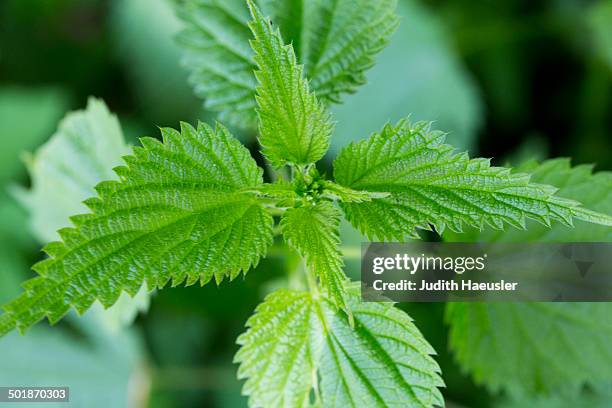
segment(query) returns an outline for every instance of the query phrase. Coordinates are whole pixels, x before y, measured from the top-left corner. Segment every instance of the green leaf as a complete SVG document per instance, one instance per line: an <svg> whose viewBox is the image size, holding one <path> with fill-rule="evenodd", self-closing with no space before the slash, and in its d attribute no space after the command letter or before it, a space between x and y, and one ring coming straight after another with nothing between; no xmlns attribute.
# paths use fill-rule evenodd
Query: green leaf
<svg viewBox="0 0 612 408"><path fill-rule="evenodd" d="M280 167L285 164L305 165L316 162L323 157L329 146L329 140L333 127L331 118L324 105L319 102L309 87L308 82L303 75L303 68L298 65L292 46L284 44L279 31L272 28L271 24L250 0L249 3L253 19L249 24L255 39L251 44L255 54L255 61L258 67L255 75L259 83L257 90L257 111L259 119L259 140L263 147L263 152L275 166Z"/></svg>
<svg viewBox="0 0 612 408"><path fill-rule="evenodd" d="M240 336L237 341L242 347L236 355L235 361L241 364L237 375L241 379L247 378L243 393L250 396L250 406L255 407L309 407L311 389L317 386L317 376L316 372L321 353L323 328L317 312L318 306L309 293L282 289L268 296L247 323L248 331Z"/></svg>
<svg viewBox="0 0 612 408"><path fill-rule="evenodd" d="M346 203L342 205L350 222L370 238L402 240L405 236L415 236L415 228L435 229L440 232L447 227L454 231L461 231L464 224L478 228L488 225L501 230L507 224L524 229L527 217L549 226L552 219L571 226L573 217L612 226L612 217L584 212L575 201L554 196L556 189L548 185L532 183L528 174L512 173L511 169L491 166L488 159L470 159L466 153L456 153L452 147L444 143L445 133L431 130L428 123L420 122L413 125L401 120L396 126L386 125L380 133L372 135L369 139L352 144L343 150L334 163L334 174L339 184L358 190L390 193L388 197L361 203Z"/></svg>
<svg viewBox="0 0 612 408"><path fill-rule="evenodd" d="M445 404L437 387L442 386L437 363L430 356L434 351L405 313L387 303L361 303L356 286L350 289L350 303L355 319L355 327L351 327L346 314L336 311L336 307L324 298L314 299L309 293L286 290L281 290L270 295L247 324L250 329L237 340L242 346L235 359L241 364L239 376L247 379L243 392L250 396L250 406L255 407L299 407L310 406L310 394L314 392L315 406L386 407L429 407Z"/></svg>
<svg viewBox="0 0 612 408"><path fill-rule="evenodd" d="M340 248L339 229L341 214L338 208L328 201L322 201L315 204L306 204L300 207L287 209L281 220L283 235L289 244L296 249L305 260L307 266L319 279L321 285L328 293L334 304L338 307L342 308L350 315L346 297L345 287L347 279L343 271L344 265Z"/></svg>
<svg viewBox="0 0 612 408"><path fill-rule="evenodd" d="M359 86L366 82L365 72L374 65L374 58L387 44L390 36L396 30L399 21L395 13L397 0L331 0L327 1L281 0L263 0L264 11L269 10L273 20L280 28L284 38L292 43L300 62L305 66L305 70L319 98L340 103L342 93L354 93Z"/></svg>
<svg viewBox="0 0 612 408"><path fill-rule="evenodd" d="M355 321L355 329L351 328L347 319L337 313L328 320L327 331L321 365L321 384L324 406L379 407L421 407L444 406L444 400L438 388L444 386L438 364L429 356L436 353L412 322L409 316L389 303L361 302L356 291L352 291L351 306Z"/></svg>
<svg viewBox="0 0 612 408"><path fill-rule="evenodd" d="M397 28L398 20L394 13L396 0L343 0L321 1L286 0L262 0L258 2L264 11L280 29L284 39L292 44L299 62L304 66L305 76L310 79L312 88L323 101L339 101L341 94L354 91L365 82L365 71L373 65L375 56L386 44L390 35ZM179 37L179 41L184 49L184 64L191 72L190 80L199 96L206 99L206 107L219 112L221 120L230 122L238 126L255 128L256 122L254 112L256 83L253 72L256 67L252 52L247 45L251 35L247 27L248 11L243 0L184 0L179 7L179 16L186 22L186 27Z"/></svg>
<svg viewBox="0 0 612 408"><path fill-rule="evenodd" d="M557 195L565 198L579 200L591 209L604 214L612 214L612 172L601 172L593 173L593 165L581 165L572 167L569 159L561 158L546 161L541 164L533 161L526 162L516 168L515 172L528 172L534 182L549 184L559 188ZM455 241L468 240L478 240L488 242L500 241L513 242L612 242L612 228L605 225L594 225L580 220L575 222L574 228L561 228L557 226L550 228L534 222L529 222L527 230L515 230L499 231L488 229L481 231L470 229L463 234L449 232L445 234L443 238Z"/></svg>
<svg viewBox="0 0 612 408"><path fill-rule="evenodd" d="M609 340L612 335L612 305L608 303L524 303L502 304L452 303L447 305L446 319L450 326L450 345L462 367L473 375L477 382L485 384L492 390L506 389L515 394L532 393L577 393L584 383L594 385L612 378L612 348ZM606 172L592 174L592 166L583 165L571 168L568 159L557 159L538 164L532 162L518 167L522 171L530 171L535 182L554 184L560 188L558 194L563 197L582 200L585 205L605 213L612 213L612 173ZM533 223L527 231L471 231L465 236L454 234L444 235L447 240L499 242L612 242L612 228L577 222L575 228L571 229L556 225L549 229Z"/></svg>
<svg viewBox="0 0 612 408"><path fill-rule="evenodd" d="M46 243L60 239L57 230L70 226L70 216L88 210L81 202L95 194L95 185L102 181L116 178L112 169L121 163L121 157L128 154L130 150L126 144L117 117L111 114L103 101L90 98L86 110L74 112L67 115L60 124L57 132L27 160L32 186L30 190L15 190L29 212L31 229L41 243ZM132 323L139 311L146 310L149 304L149 296L143 287L133 299L123 293L112 308L96 313L102 324L112 332Z"/></svg>
<svg viewBox="0 0 612 408"><path fill-rule="evenodd" d="M182 123L181 132L171 129L162 129L164 144L152 138L142 138L143 148L134 148L134 156L125 157L127 166L116 168L120 181L103 182L96 187L99 197L85 201L93 213L72 217L75 227L60 230L63 242L50 243L44 250L51 256L34 267L40 276L25 283L25 293L5 307L6 313L0 316L0 335L15 327L24 330L46 316L55 323L72 307L82 314L97 298L106 308L114 304L123 290L134 297L145 281L149 289L162 287L172 280L172 285L201 283L205 284L213 278L219 283L226 277L232 279L258 262L271 243L273 219L252 195L242 191L262 184L262 170L258 168L246 149L220 125L215 130L202 123L197 129Z"/></svg>

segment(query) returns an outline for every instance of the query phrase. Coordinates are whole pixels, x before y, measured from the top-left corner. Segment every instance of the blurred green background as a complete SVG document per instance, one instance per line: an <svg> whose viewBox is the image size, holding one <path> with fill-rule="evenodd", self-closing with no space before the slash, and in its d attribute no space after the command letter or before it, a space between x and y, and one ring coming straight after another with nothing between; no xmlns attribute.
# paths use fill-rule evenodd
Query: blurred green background
<svg viewBox="0 0 612 408"><path fill-rule="evenodd" d="M544 1L516 0L400 0L401 26L368 75L369 83L333 109L338 123L330 154L334 154L349 141L364 137L385 123L411 114L413 119L435 120L435 126L449 132L448 142L500 164L570 155L575 164L596 162L598 170L612 170L612 1L548 0ZM33 274L28 267L41 258L39 234L31 229L28 211L19 201L19 187L30 186L23 152L33 152L52 136L66 111L84 108L90 95L103 99L120 120L127 141L134 144L139 136L157 136L157 126L177 126L179 121L212 120L215 114L205 111L189 86L173 38L181 26L168 0L0 0L0 303L19 292L19 282ZM0 340L0 385L71 385L74 406L246 407L231 361L237 347L234 342L256 305L270 289L279 285L290 260L284 259L281 244L248 278L205 287L173 288L154 293L148 311L140 314L131 328L111 327L103 321L109 317L94 309L83 318L71 316L52 330L42 323L21 339L16 333ZM447 349L442 304L404 306L439 353L450 408L499 406L498 399L476 385L455 364ZM343 232L348 253L354 253L361 238L347 226ZM354 275L358 270L357 260L349 258L347 269ZM245 143L256 146L249 134L240 134Z"/></svg>

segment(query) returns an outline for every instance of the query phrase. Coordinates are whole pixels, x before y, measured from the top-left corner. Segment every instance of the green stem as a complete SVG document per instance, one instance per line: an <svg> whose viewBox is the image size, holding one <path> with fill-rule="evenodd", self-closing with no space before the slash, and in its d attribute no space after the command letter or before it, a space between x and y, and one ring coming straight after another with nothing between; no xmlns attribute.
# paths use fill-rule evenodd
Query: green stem
<svg viewBox="0 0 612 408"><path fill-rule="evenodd" d="M264 206L268 211L271 215L276 216L281 216L286 210L286 208L282 208L271 205L265 205L264 203Z"/></svg>
<svg viewBox="0 0 612 408"><path fill-rule="evenodd" d="M275 225L273 229L273 234L274 236L278 236L282 235L282 227L279 225Z"/></svg>
<svg viewBox="0 0 612 408"><path fill-rule="evenodd" d="M315 276L313 272L306 264L304 258L302 258L301 265L301 269L304 273L306 277L309 290L315 300L319 298L319 291Z"/></svg>

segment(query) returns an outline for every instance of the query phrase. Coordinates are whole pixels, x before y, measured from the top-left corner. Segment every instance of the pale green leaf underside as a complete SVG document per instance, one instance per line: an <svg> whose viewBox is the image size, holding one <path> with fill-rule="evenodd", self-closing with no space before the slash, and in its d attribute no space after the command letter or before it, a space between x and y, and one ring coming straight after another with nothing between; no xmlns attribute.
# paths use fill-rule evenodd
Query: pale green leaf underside
<svg viewBox="0 0 612 408"><path fill-rule="evenodd" d="M608 303L542 303L496 304L454 303L447 306L447 320L450 325L450 344L460 364L480 382L495 390L502 388L516 393L533 392L549 393L553 392L577 393L584 382L594 385L612 378L612 347L609 340L612 336L612 305ZM605 213L612 213L612 174L608 172L592 173L592 166L583 165L571 168L568 159L555 159L540 164L531 163L520 166L518 170L531 172L533 181L552 184L559 187L558 194L563 197L579 199L590 208ZM511 230L504 233L487 229L481 232L471 231L464 235L452 234L444 239L480 242L612 242L612 228L579 222L571 229L556 225L551 228L533 224L525 231Z"/></svg>
<svg viewBox="0 0 612 408"><path fill-rule="evenodd" d="M303 69L298 64L291 45L284 45L279 30L274 28L256 6L250 3L253 19L249 24L255 39L250 43L255 53L255 59L258 69L255 74L258 81L257 92L257 110L259 121L259 140L263 148L263 152L273 164L279 167L287 163L302 165L316 162L323 157L329 146L329 140L333 125L329 114L326 109L309 89L308 81L303 76Z"/></svg>
<svg viewBox="0 0 612 408"><path fill-rule="evenodd" d="M283 235L287 242L296 249L305 260L308 268L318 277L322 288L329 293L329 297L337 307L343 308L346 312L350 313L347 303L345 288L347 279L343 271L344 264L340 250L339 226L341 214L338 208L328 201L323 201L314 205L305 205L301 207L288 209L281 220Z"/></svg>
<svg viewBox="0 0 612 408"><path fill-rule="evenodd" d="M31 180L31 188L27 190L19 190L18 197L30 211L32 230L42 243L59 239L57 232L60 228L70 226L69 216L87 211L82 201L95 194L95 185L102 181L118 178L112 169L122 163L121 158L129 153L130 149L125 142L121 128L116 116L111 114L103 101L90 98L86 110L69 113L61 122L57 131L49 140L32 155L27 158L27 164Z"/></svg>
<svg viewBox="0 0 612 408"><path fill-rule="evenodd" d="M343 93L354 92L365 80L365 71L373 65L375 56L385 45L399 22L395 14L396 0L259 0L264 14L272 18L273 23L279 27L286 42L292 43L299 63L304 65L305 76L310 80L312 88L322 101L338 101ZM256 82L253 72L256 68L253 53L248 47L248 42L252 37L247 25L249 18L246 2L242 0L184 0L179 8L179 16L186 22L186 27L178 39L184 49L184 64L191 72L190 80L199 96L206 99L206 106L220 113L220 119L242 127L256 128L255 95Z"/></svg>
<svg viewBox="0 0 612 408"><path fill-rule="evenodd" d="M247 324L249 330L238 339L242 347L235 358L241 365L238 376L247 379L243 392L249 396L252 407L309 407L311 389L315 389L315 404L327 407L430 407L445 404L438 389L442 384L437 363L431 358L433 350L406 314L389 304L377 303L361 303L357 291L351 290L350 302L355 320L355 328L351 327L347 317L325 299L315 299L305 292L282 290L270 295Z"/></svg>
<svg viewBox="0 0 612 408"><path fill-rule="evenodd" d="M172 285L209 282L214 277L218 283L226 277L232 279L258 262L272 241L272 218L252 195L242 191L262 184L262 173L246 149L221 126L215 130L201 123L197 130L183 123L181 133L172 129L162 129L164 143L148 138L142 139L143 148L134 148L134 156L124 157L127 166L116 168L120 181L103 182L96 187L99 197L85 201L93 213L73 217L74 228L60 230L62 241L50 244L44 249L51 257L33 267L41 275L24 284L25 291L19 298L4 306L6 313L0 316L0 335L15 327L24 330L45 316L53 323L61 318L71 306L83 313L97 298L106 308L114 304L123 290L134 297L145 281L149 288L161 287L172 281Z"/></svg>
<svg viewBox="0 0 612 408"><path fill-rule="evenodd" d="M351 144L341 152L334 164L334 173L338 183L357 190L389 193L388 197L358 204L346 203L343 207L350 222L370 238L402 240L405 236L413 236L416 228L435 228L441 232L447 227L454 231L461 231L464 225L480 228L486 226L501 229L507 224L524 229L526 219L532 219L549 226L552 219L567 225L572 225L572 218L585 219L591 222L612 223L612 217L582 210L578 202L554 196L556 189L548 185L530 182L530 175L514 173L508 168L492 167L487 159L470 159L466 153L456 153L451 146L444 144L445 135L441 132L431 130L429 124L420 122L413 125L404 120L394 126L388 125L380 132L363 141Z"/></svg>

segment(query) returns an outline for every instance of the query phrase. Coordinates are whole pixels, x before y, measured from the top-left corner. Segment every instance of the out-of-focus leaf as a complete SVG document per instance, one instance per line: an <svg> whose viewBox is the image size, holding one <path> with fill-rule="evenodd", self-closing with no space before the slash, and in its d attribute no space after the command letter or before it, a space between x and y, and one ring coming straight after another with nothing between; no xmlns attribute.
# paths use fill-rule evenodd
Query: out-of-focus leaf
<svg viewBox="0 0 612 408"><path fill-rule="evenodd" d="M23 167L20 158L22 152L34 148L47 138L66 109L67 99L63 93L57 89L47 88L36 89L32 88L0 88L0 135L2 146L0 150L0 189L4 189L5 184L13 179L21 173ZM0 195L5 193L1 190Z"/></svg>
<svg viewBox="0 0 612 408"><path fill-rule="evenodd" d="M612 0L604 0L594 3L589 12L588 16L588 20L596 51L599 55L608 65L612 69Z"/></svg>
<svg viewBox="0 0 612 408"><path fill-rule="evenodd" d="M121 157L128 154L130 150L124 140L120 125L116 117L110 113L104 102L91 98L86 111L71 112L61 122L56 133L27 160L31 181L31 190L21 190L18 195L30 212L32 231L42 243L57 241L60 237L57 232L60 228L72 226L68 218L73 215L88 212L87 208L82 202L95 194L95 185L102 181L118 179L112 169L122 163Z"/></svg>
<svg viewBox="0 0 612 408"><path fill-rule="evenodd" d="M154 119L156 125L175 125L176 121L202 118L201 104L193 94L187 82L187 73L180 63L181 54L174 38L183 25L177 17L169 0L113 0L111 20L117 51L129 76L130 83L148 117Z"/></svg>
<svg viewBox="0 0 612 408"><path fill-rule="evenodd" d="M498 408L523 408L527 407L532 408L609 408L610 404L611 396L605 395L588 394L569 398L556 396L551 397L521 398L514 400L503 401L495 406Z"/></svg>
<svg viewBox="0 0 612 408"><path fill-rule="evenodd" d="M385 121L394 122L412 113L411 120L434 120L437 128L449 130L448 142L458 148L470 148L480 121L482 107L474 84L449 44L450 40L439 19L413 0L399 1L398 11L401 21L398 31L392 36L390 44L377 58L377 63L367 76L368 81L356 94L347 96L344 103L333 108L337 122L336 135L332 139L331 151L336 153L350 141L357 140L379 129Z"/></svg>
<svg viewBox="0 0 612 408"><path fill-rule="evenodd" d="M584 383L591 385L612 379L612 304L608 303L450 303L447 307L447 320L450 325L450 344L463 368L473 374L477 382L485 384L492 390L505 389L514 394L562 392L576 394ZM555 185L560 188L557 194L562 197L581 200L588 207L606 213L612 213L612 173L604 172L592 174L592 166L577 166L572 168L567 159L556 159L539 164L532 162L521 166L516 170L531 172L533 181ZM532 222L526 231L493 232L486 230L481 233L474 231L464 236L457 234L444 237L451 240L497 242L547 242L612 241L612 228L587 224L577 221L574 229L556 225L549 229L543 228ZM579 405L562 405L574 407Z"/></svg>
<svg viewBox="0 0 612 408"><path fill-rule="evenodd" d="M70 386L70 405L77 407L105 408L112 407L133 407L144 406L143 401L148 393L149 386L146 374L139 365L138 346L131 337L125 334L111 338L103 338L93 344L85 344L64 334L60 330L33 329L27 336L21 336L15 333L0 339L0 346L3 351L0 361L0 384L20 386ZM45 407L66 407L65 403L47 403Z"/></svg>
<svg viewBox="0 0 612 408"><path fill-rule="evenodd" d="M473 375L477 383L484 384L494 392L505 390L513 394L543 394L558 393L576 394L584 383L600 382L612 378L612 365L610 339L612 335L612 309L609 303L448 303L446 317L451 327L450 345L462 367Z"/></svg>
<svg viewBox="0 0 612 408"><path fill-rule="evenodd" d="M542 161L551 156L550 151L550 147L546 139L540 134L536 132L532 132L527 135L527 139L514 149L509 155L504 158L504 163L523 163L531 161Z"/></svg>

